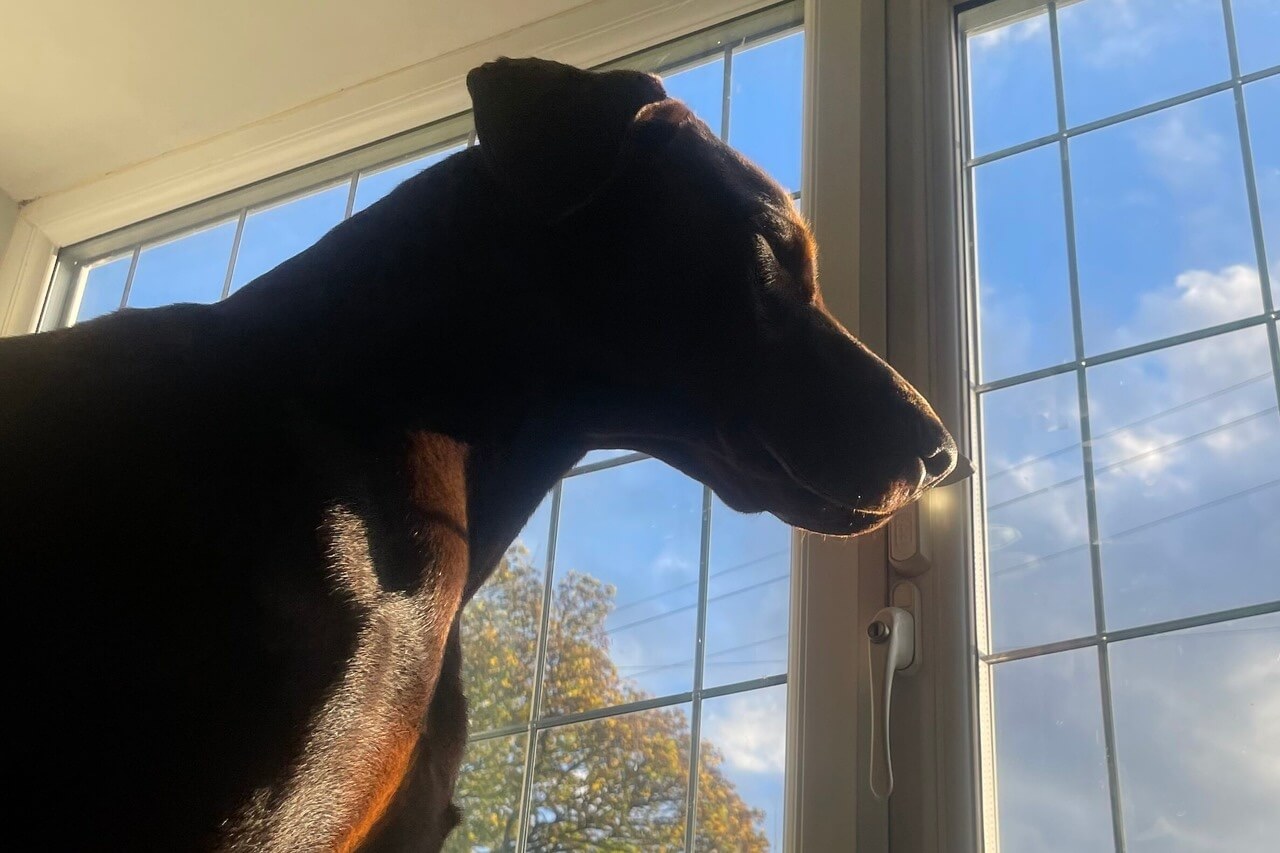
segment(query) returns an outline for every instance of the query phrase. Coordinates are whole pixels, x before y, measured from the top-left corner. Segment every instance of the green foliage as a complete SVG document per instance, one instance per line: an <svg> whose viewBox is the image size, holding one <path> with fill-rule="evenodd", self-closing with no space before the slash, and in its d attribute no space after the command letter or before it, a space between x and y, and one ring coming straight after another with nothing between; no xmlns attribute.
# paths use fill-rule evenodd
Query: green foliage
<svg viewBox="0 0 1280 853"><path fill-rule="evenodd" d="M544 730L539 737L532 793L528 849L543 851L675 851L684 849L690 741L689 721L681 708L660 708ZM463 616L464 681L471 704L470 730L481 732L528 721L532 696L538 627L541 619L543 573L531 565L529 551L517 542ZM615 590L590 575L570 571L557 583L549 626L547 655L557 677L544 683L544 713L550 715L618 705L646 697L619 674L610 657L605 621L613 606ZM478 740L469 745L456 795L465 819L448 841L447 851L513 851L517 841L519 806L526 755L525 735ZM695 850L761 852L770 849L763 831L764 813L747 805L721 770L722 759L714 745L702 743Z"/></svg>

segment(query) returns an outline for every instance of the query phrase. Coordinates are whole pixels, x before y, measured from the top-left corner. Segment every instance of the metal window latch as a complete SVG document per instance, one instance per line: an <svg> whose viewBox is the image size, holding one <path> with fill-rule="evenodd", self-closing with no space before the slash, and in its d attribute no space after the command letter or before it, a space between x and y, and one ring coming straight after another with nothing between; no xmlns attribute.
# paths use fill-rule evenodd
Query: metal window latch
<svg viewBox="0 0 1280 853"><path fill-rule="evenodd" d="M892 598L894 604L878 611L867 627L870 666L869 671L872 701L872 740L870 784L873 795L882 801L891 795L894 786L889 725L895 674L910 674L919 668L919 593L914 584L904 581L894 587Z"/></svg>

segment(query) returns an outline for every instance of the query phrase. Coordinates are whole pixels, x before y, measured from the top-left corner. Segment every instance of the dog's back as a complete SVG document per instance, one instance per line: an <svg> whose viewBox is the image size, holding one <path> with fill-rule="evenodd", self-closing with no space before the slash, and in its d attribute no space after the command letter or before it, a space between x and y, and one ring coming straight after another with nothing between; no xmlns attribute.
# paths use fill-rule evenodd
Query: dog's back
<svg viewBox="0 0 1280 853"><path fill-rule="evenodd" d="M227 771L237 766L266 783L303 728L295 713L307 704L272 701L282 684L299 695L323 693L334 674L291 665L286 642L318 646L319 658L342 661L353 642L355 614L303 568L319 555L312 502L301 500L312 456L289 452L298 442L279 440L289 426L263 412L246 431L246 399L228 381L214 382L216 349L202 339L205 309L183 308L115 317L42 338L0 341L7 406L0 418L0 497L11 610L6 624L19 682L30 699L9 704L25 720L8 728L13 763L37 775L18 787L30 808L53 791L82 815L53 834L72 847L85 838L67 835L92 824L97 846L139 849L190 848L200 835L212 839L239 793ZM298 631L266 635L254 615L292 621ZM170 813L134 813L166 798L177 799Z"/></svg>

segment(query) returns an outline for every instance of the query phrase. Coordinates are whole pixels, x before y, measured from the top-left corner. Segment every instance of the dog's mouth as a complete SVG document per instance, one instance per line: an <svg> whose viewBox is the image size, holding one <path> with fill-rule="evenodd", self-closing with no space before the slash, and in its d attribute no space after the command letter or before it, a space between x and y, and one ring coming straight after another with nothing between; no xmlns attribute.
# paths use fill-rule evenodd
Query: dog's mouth
<svg viewBox="0 0 1280 853"><path fill-rule="evenodd" d="M638 437L616 446L628 446L649 454L708 485L728 507L743 513L771 512L787 524L813 532L831 535L850 536L872 531L887 523L898 509L916 499L927 487L919 482L911 483L898 479L853 493L850 498L834 496L798 473L785 456L759 435L737 436L734 442L718 433L713 440L704 442L672 437Z"/></svg>

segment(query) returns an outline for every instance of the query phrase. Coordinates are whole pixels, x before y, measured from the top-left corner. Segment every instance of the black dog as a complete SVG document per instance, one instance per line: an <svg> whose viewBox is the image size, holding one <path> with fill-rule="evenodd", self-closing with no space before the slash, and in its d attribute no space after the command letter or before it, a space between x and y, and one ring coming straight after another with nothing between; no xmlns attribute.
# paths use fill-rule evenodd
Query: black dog
<svg viewBox="0 0 1280 853"><path fill-rule="evenodd" d="M67 330L0 342L0 547L5 569L11 821L52 849L275 851L438 848L458 817L450 802L465 734L456 618L545 493L587 449L620 446L648 452L712 486L727 504L830 535L874 529L954 466L955 445L922 397L828 316L816 286L814 243L786 193L723 144L650 74L589 73L539 60L502 61L478 68L468 77L481 144L429 169L221 304L123 312Z"/></svg>

